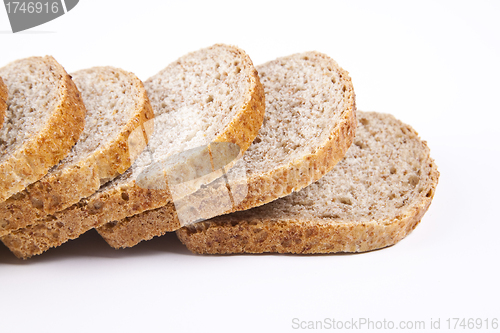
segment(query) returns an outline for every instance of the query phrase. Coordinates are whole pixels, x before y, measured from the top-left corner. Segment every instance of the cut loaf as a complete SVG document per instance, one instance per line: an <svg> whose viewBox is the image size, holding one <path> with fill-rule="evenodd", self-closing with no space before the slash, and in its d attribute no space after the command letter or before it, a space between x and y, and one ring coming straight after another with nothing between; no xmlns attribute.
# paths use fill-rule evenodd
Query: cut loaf
<svg viewBox="0 0 500 333"><path fill-rule="evenodd" d="M78 139L84 127L85 108L80 95L71 78L60 64L51 56L44 57L33 57L15 61L0 69L0 74L8 88L7 108L4 125L0 131L0 203L8 198L44 176L48 170L65 157Z"/></svg>
<svg viewBox="0 0 500 333"><path fill-rule="evenodd" d="M256 71L248 55L236 47L224 45L216 45L194 52L182 57L145 82L145 86L155 114L154 131L151 135L147 149L138 157L134 164L127 172L101 187L98 192L61 212L57 212L42 224L17 230L4 238L4 243L19 257L27 258L77 237L91 228L98 227L105 223L137 214L145 210L161 207L172 202L172 197L168 188L149 188L136 184L136 178L145 174L154 163L159 163L171 156L193 148L207 146L213 142L228 142L236 144L243 153L254 139L263 121L264 109L264 93Z"/></svg>
<svg viewBox="0 0 500 333"><path fill-rule="evenodd" d="M109 67L97 67L72 73L72 78L80 92L87 110L84 130L79 140L65 159L40 180L30 185L23 191L0 203L0 236L20 228L36 224L49 215L66 208L97 191L102 184L122 173L130 167L134 157L145 147L146 141L143 132L143 124L154 115L142 82L133 74L117 68Z"/></svg>
<svg viewBox="0 0 500 333"><path fill-rule="evenodd" d="M260 207L219 217L177 230L178 237L192 252L208 254L253 253L273 252L286 253L309 253L362 252L393 245L410 233L420 221L430 204L436 189L439 173L435 164L429 155L429 150L426 144L411 127L386 114L357 112L359 122L354 143L342 161L329 173L315 183L297 193Z"/></svg>
<svg viewBox="0 0 500 333"><path fill-rule="evenodd" d="M8 90L1 77L0 78L0 129L2 128L4 121L5 116L5 112L7 108L7 104Z"/></svg>
<svg viewBox="0 0 500 333"><path fill-rule="evenodd" d="M101 236L114 248L133 246L139 242L178 229L184 225L233 211L244 210L264 204L299 190L317 180L333 168L344 155L351 143L355 133L355 96L350 77L334 60L323 54L316 52L307 52L277 59L257 67L266 95L266 112L264 122L259 134L243 157L226 175L192 195L176 201L172 204L115 222L109 223L98 229Z"/></svg>

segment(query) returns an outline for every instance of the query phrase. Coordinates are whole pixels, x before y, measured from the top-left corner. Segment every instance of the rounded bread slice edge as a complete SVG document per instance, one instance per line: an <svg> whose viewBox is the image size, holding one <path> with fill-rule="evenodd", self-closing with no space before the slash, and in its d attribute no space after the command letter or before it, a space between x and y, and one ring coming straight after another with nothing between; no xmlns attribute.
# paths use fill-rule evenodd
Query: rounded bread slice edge
<svg viewBox="0 0 500 333"><path fill-rule="evenodd" d="M97 191L102 184L122 173L130 167L133 161L130 153L129 140L130 134L135 130L139 131L133 136L140 136L142 143L133 147L134 150L143 149L146 144L146 136L143 123L148 122L148 126L152 126L154 115L145 90L141 81L132 73L113 67L96 67L80 71L81 73L113 71L118 72L130 81L134 86L138 93L134 98L134 111L120 130L114 138L88 155L82 160L64 166L65 159L41 179L5 201L0 203L0 220L4 222L0 226L0 237L17 229L40 223L44 217L66 208ZM72 73L76 77L78 73ZM134 151L132 155L139 153Z"/></svg>
<svg viewBox="0 0 500 333"><path fill-rule="evenodd" d="M268 252L303 254L347 252L365 252L393 245L405 237L416 227L431 204L437 185L439 177L439 172L435 163L431 157L426 142L421 140L413 129L398 120L397 122L420 141L422 150L426 157L421 163L422 168L427 168L429 173L425 175L426 183L425 188L416 196L418 200L408 203L402 213L378 220L359 221L353 220L336 220L315 218L307 219L290 216L283 212L283 217L275 217L276 214L267 214L274 217L266 218L263 205L258 211L239 212L217 217L211 220L184 227L176 232L178 237L193 253L208 254L264 253ZM374 116L395 118L389 115L372 113ZM371 113L358 112L360 118Z"/></svg>
<svg viewBox="0 0 500 333"><path fill-rule="evenodd" d="M42 178L49 170L66 156L77 141L84 128L84 121L86 110L79 92L71 78L60 64L52 56L34 57L34 58L48 63L58 78L58 100L44 127L27 141L0 165L0 201L4 201L12 195L22 190L28 185Z"/></svg>

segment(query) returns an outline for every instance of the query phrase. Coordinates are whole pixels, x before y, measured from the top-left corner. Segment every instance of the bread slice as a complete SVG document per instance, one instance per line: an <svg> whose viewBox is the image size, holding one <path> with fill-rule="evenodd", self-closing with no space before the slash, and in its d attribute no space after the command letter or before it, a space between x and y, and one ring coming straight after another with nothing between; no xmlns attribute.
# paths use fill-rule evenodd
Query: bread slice
<svg viewBox="0 0 500 333"><path fill-rule="evenodd" d="M184 225L233 211L244 210L264 204L299 190L317 180L333 168L344 155L351 143L355 133L355 98L352 84L347 72L340 68L334 60L323 54L316 52L307 52L277 59L257 67L266 95L266 113L264 123L257 137L242 159L223 177L194 194L176 201L170 205L116 222L110 223L98 229L101 236L114 248L129 247L137 243L179 228Z"/></svg>
<svg viewBox="0 0 500 333"><path fill-rule="evenodd" d="M419 222L431 203L438 181L439 173L426 144L411 127L386 114L357 112L359 122L354 143L342 161L329 173L312 185L289 196L260 207L219 217L177 230L178 237L192 252L207 254L253 253L273 252L284 253L313 253L362 252L381 248L395 244L411 232Z"/></svg>
<svg viewBox="0 0 500 333"><path fill-rule="evenodd" d="M0 128L2 128L4 122L5 114L7 107L8 90L1 77L0 78Z"/></svg>
<svg viewBox="0 0 500 333"><path fill-rule="evenodd" d="M34 224L51 214L66 208L97 191L101 185L125 171L131 166L133 159L146 145L143 133L143 124L154 117L153 111L142 83L134 74L114 67L97 67L72 73L72 78L80 92L87 110L85 121L86 125L79 140L65 159L40 180L30 185L23 191L0 203L0 237L12 231ZM143 145L129 146L131 135L137 128Z"/></svg>
<svg viewBox="0 0 500 333"><path fill-rule="evenodd" d="M0 203L8 198L44 176L47 171L66 156L81 134L84 126L85 108L80 95L71 78L60 64L51 56L44 57L33 57L15 61L0 69L0 75L7 85L9 94L7 102L8 106L4 125L0 131Z"/></svg>
<svg viewBox="0 0 500 333"><path fill-rule="evenodd" d="M19 257L27 258L77 237L91 228L98 227L107 222L117 220L168 204L173 200L168 188L148 188L136 184L136 179L156 163L189 149L208 145L212 142L230 142L238 145L243 153L255 138L263 120L264 108L264 93L256 71L248 55L238 47L223 45L214 46L194 52L182 57L144 83L155 114L154 132L151 136L148 147L137 159L134 164L127 172L101 187L98 192L61 212L55 213L42 224L17 230L3 238L4 243Z"/></svg>

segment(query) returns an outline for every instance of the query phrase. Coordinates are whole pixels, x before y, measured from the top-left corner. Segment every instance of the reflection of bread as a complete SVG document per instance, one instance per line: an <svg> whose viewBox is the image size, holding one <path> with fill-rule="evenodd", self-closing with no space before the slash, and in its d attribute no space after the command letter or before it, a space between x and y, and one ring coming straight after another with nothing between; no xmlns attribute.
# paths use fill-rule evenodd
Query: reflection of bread
<svg viewBox="0 0 500 333"><path fill-rule="evenodd" d="M28 185L38 180L46 174L48 170L66 156L81 134L84 126L85 109L80 95L71 78L64 69L54 58L48 56L27 58L13 62L0 69L0 74L8 88L9 93L4 125L0 131L0 202L4 201L15 193L21 191ZM7 223L2 223L3 228Z"/></svg>
<svg viewBox="0 0 500 333"><path fill-rule="evenodd" d="M155 130L150 139L148 147L137 159L134 164L127 172L101 187L98 192L61 212L54 213L47 223L18 230L9 235L8 247L19 257L27 257L41 253L51 247L57 246L73 238L94 227L151 209L170 204L172 200L169 191L140 188L135 182L136 177L153 162L161 160L171 155L216 141L236 143L244 152L254 139L262 123L264 111L264 94L256 71L249 57L241 50L235 47L223 45L216 45L184 56L145 82L145 86L155 113Z"/></svg>
<svg viewBox="0 0 500 333"><path fill-rule="evenodd" d="M264 252L301 253L363 252L395 244L414 229L430 205L438 181L439 173L435 164L429 155L429 149L413 129L389 115L358 112L359 123L354 143L344 158L332 171L315 183L297 193L260 207L219 217L180 229L177 234L181 241L192 251L198 253L260 253Z"/></svg>
<svg viewBox="0 0 500 333"><path fill-rule="evenodd" d="M87 110L84 130L78 142L73 147L68 156L39 181L32 184L20 193L0 204L0 220L7 221L7 227L0 231L0 235L26 226L35 224L48 215L66 208L97 191L100 185L122 173L132 164L128 143L130 134L137 129L142 140L142 147L134 146L136 150L144 148L146 144L141 126L148 119L152 119L154 115L142 82L133 74L113 67L98 67L72 73L72 77L81 94ZM136 155L141 152L131 152Z"/></svg>
<svg viewBox="0 0 500 333"><path fill-rule="evenodd" d="M139 242L179 228L184 224L234 211L248 209L278 199L302 188L317 180L333 168L336 163L344 156L353 139L355 127L355 106L353 86L347 72L340 68L333 59L317 52L308 52L278 59L257 67L266 95L266 112L263 126L254 142L239 162L227 172L226 176L207 186L194 194L175 201L175 214L172 205L149 211L97 229L108 243L115 248L133 246Z"/></svg>
<svg viewBox="0 0 500 333"><path fill-rule="evenodd" d="M8 91L1 77L0 78L0 129L2 128L4 121L5 116L5 112L7 108L7 103Z"/></svg>

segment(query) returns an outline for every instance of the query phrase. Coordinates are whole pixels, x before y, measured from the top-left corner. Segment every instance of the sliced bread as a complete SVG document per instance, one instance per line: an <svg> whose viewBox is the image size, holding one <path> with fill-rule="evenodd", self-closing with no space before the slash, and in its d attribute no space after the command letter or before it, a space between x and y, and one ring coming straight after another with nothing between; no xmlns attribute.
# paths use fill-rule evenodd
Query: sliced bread
<svg viewBox="0 0 500 333"><path fill-rule="evenodd" d="M85 108L79 92L70 77L59 63L51 56L44 57L33 57L15 61L0 69L0 74L8 88L7 108L4 125L0 131L0 203L14 194L22 190L28 185L42 178L48 171L68 154L71 148L75 144L83 130L84 126Z"/></svg>
<svg viewBox="0 0 500 333"><path fill-rule="evenodd" d="M0 203L0 237L14 230L35 224L49 215L66 208L97 191L101 185L127 170L133 162L132 158L138 154L146 145L143 133L143 124L149 119L153 119L154 115L142 82L132 73L114 67L97 67L72 73L72 78L80 92L87 110L84 131L66 158L62 161L40 180L30 185L23 191ZM140 133L139 139L142 139L142 144L130 146L131 134L137 129Z"/></svg>
<svg viewBox="0 0 500 333"><path fill-rule="evenodd" d="M171 156L193 148L208 145L212 142L230 142L236 144L243 153L254 139L263 121L264 109L264 92L257 73L248 55L236 46L217 45L194 52L182 57L144 83L155 114L154 132L151 136L147 149L139 156L132 167L125 173L101 187L98 192L61 212L54 213L42 224L17 230L3 238L4 243L19 257L27 258L77 237L91 228L98 227L105 223L137 214L145 210L157 208L169 204L172 200L171 194L168 188L149 188L137 185L135 179L153 165Z"/></svg>
<svg viewBox="0 0 500 333"><path fill-rule="evenodd" d="M264 204L299 190L317 180L333 168L344 155L351 143L355 133L355 96L350 77L332 58L317 52L307 52L277 59L257 67L266 95L266 112L264 122L259 134L241 160L222 177L194 194L177 200L173 204L116 222L109 223L98 229L101 236L114 248L133 246L139 242L177 229L182 226L229 212L244 210Z"/></svg>
<svg viewBox="0 0 500 333"><path fill-rule="evenodd" d="M4 121L5 116L5 112L7 108L7 104L8 90L1 77L0 78L0 128L2 128Z"/></svg>
<svg viewBox="0 0 500 333"><path fill-rule="evenodd" d="M230 214L185 227L177 231L178 238L193 252L207 254L253 253L273 252L284 253L311 253L362 252L390 246L401 240L415 228L430 205L438 182L439 173L426 144L411 127L386 114L358 112L358 126L355 140L345 157L332 171L315 183L296 193L266 205L246 211Z"/></svg>

